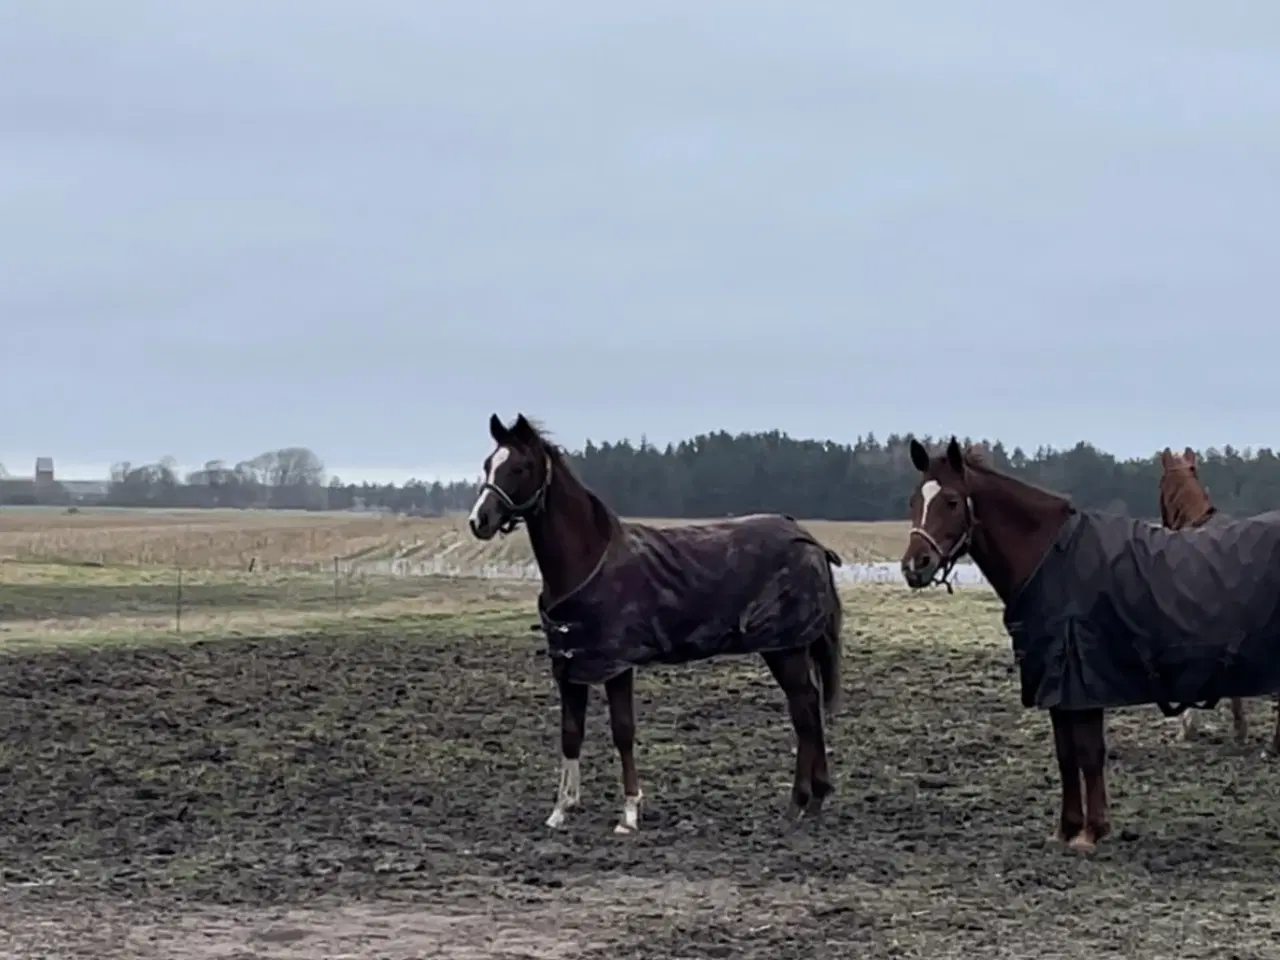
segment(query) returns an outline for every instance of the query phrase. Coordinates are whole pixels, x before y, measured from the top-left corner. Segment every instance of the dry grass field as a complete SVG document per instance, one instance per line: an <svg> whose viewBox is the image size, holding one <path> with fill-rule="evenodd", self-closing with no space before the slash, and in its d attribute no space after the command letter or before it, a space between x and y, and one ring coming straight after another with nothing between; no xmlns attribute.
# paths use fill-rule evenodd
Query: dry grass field
<svg viewBox="0 0 1280 960"><path fill-rule="evenodd" d="M0 571L0 957L187 960L222 958L680 958L971 957L1044 958L1271 957L1280 927L1273 870L1280 843L1280 771L1257 757L1271 718L1265 702L1251 703L1254 745L1235 748L1224 711L1207 719L1201 740L1182 744L1153 707L1110 716L1115 836L1086 858L1047 842L1059 796L1047 716L1021 708L996 598L983 588L913 594L896 584L845 589L845 710L828 731L837 786L823 823L783 829L793 742L783 700L759 660L732 659L643 672L638 683L638 756L647 802L637 836L612 835L621 800L602 696L593 697L583 763L583 804L559 833L543 827L556 790L558 710L539 636L531 633L533 584L446 577L345 577L306 573L328 553L423 541L440 524L355 517L164 518L63 515L37 523L0 511L0 551L12 559ZM185 572L183 632L173 630L175 581L166 565L188 530L201 530L209 563ZM905 531L826 532L835 549L895 555ZM241 568L245 554L268 559L266 572Z"/></svg>
<svg viewBox="0 0 1280 960"><path fill-rule="evenodd" d="M0 508L0 558L39 562L245 570L256 557L256 567L329 570L334 561L402 560L445 563L459 569L473 569L490 563L519 564L532 562L526 537L513 537L482 543L468 535L464 517L410 518L358 513L280 511L87 509L78 513L32 508ZM806 526L848 561L891 558L901 553L907 525L899 523L842 523L811 520ZM681 521L653 520L660 525Z"/></svg>

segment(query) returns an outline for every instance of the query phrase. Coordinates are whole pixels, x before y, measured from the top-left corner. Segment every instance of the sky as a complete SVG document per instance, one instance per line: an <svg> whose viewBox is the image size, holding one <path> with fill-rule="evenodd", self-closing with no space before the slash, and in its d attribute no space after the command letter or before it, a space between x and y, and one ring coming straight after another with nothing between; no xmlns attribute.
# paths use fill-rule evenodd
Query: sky
<svg viewBox="0 0 1280 960"><path fill-rule="evenodd" d="M1279 446L1280 321L1280 8L1257 2L949 0L858 1L681 0L424 3L419 0L7 0L0 15L0 331L0 463L27 474L36 455L53 455L60 476L102 476L112 461L243 459L279 446L308 445L343 479L475 476L489 451L488 416L536 415L567 445L626 437L663 443L710 430L771 430L848 441L866 432L985 436L1030 448L1088 440L1122 456L1187 445Z"/></svg>

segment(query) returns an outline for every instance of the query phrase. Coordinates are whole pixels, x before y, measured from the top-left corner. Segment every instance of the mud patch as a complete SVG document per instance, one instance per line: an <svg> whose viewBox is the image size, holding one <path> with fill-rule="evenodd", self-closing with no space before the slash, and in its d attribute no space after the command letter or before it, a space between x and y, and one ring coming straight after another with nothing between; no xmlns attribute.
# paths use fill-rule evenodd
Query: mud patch
<svg viewBox="0 0 1280 960"><path fill-rule="evenodd" d="M1270 724L1265 702L1251 705L1257 743L1245 751L1230 746L1226 713L1207 719L1201 741L1182 745L1153 708L1111 717L1115 838L1088 859L1046 844L1058 796L1046 716L1019 708L1007 648L994 623L967 627L963 645L892 633L903 600L860 613L851 603L845 665L847 713L830 730L837 787L824 822L789 833L781 824L793 754L783 700L759 661L740 660L650 671L641 680L638 755L648 803L636 837L611 834L621 803L601 696L593 701L583 765L583 805L558 834L542 827L556 788L558 711L545 660L522 628L468 635L420 628L410 636L278 638L137 649L55 651L4 658L0 684L0 957L504 957L1123 956L1261 956L1279 931L1273 867L1280 846L1278 769L1256 757Z"/></svg>

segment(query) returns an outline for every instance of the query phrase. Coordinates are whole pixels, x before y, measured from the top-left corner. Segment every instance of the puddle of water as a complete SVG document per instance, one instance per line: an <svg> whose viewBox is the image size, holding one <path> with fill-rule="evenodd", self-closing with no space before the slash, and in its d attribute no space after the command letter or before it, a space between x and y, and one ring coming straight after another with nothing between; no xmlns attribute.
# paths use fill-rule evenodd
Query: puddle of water
<svg viewBox="0 0 1280 960"><path fill-rule="evenodd" d="M428 560L405 559L391 560L351 561L341 565L342 572L351 575L391 576L404 578L415 577L460 577L514 581L535 581L541 578L535 563L493 563L465 566L449 563L444 556ZM903 582L899 564L891 561L848 563L835 570L836 581L841 584ZM971 563L964 562L957 565L952 576L952 583L958 587L982 586L987 583L978 568Z"/></svg>

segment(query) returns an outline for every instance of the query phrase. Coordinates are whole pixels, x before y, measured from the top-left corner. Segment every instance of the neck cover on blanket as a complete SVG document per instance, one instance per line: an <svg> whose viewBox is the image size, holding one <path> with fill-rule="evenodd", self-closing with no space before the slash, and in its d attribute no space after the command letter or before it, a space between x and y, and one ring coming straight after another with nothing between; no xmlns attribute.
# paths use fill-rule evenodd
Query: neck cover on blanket
<svg viewBox="0 0 1280 960"><path fill-rule="evenodd" d="M538 607L556 677L575 683L601 683L633 667L655 664L678 664L724 654L746 654L803 647L820 638L839 613L839 600L828 564L827 551L790 517L762 515L715 523L663 528L625 522L594 573L580 587L547 610L540 595Z"/></svg>
<svg viewBox="0 0 1280 960"><path fill-rule="evenodd" d="M1280 690L1280 510L1245 519L1216 518L1202 526L1175 531L1123 517L1087 512L1073 513L1031 579L1006 607L1004 618L1020 666L1023 706L1077 710L1155 703L1168 715L1180 714L1188 705L1210 705L1225 696L1254 696Z"/></svg>

